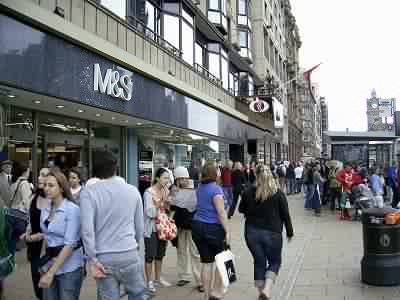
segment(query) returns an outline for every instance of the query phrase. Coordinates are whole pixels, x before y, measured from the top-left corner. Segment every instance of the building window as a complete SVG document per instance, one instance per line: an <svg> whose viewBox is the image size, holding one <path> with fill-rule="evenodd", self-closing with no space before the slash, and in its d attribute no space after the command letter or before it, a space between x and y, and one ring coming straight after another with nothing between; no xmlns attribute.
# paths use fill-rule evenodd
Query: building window
<svg viewBox="0 0 400 300"><path fill-rule="evenodd" d="M98 0L99 3L106 8L118 16L123 19L126 19L126 0Z"/></svg>
<svg viewBox="0 0 400 300"><path fill-rule="evenodd" d="M237 17L237 23L240 25L249 27L251 30L251 24L250 20L251 16L250 11L250 1L248 0L238 0L238 5L237 3L238 8Z"/></svg>
<svg viewBox="0 0 400 300"><path fill-rule="evenodd" d="M245 58L247 58L252 61L251 42L251 31L242 28L238 30L239 38L239 44L241 49L240 51L240 55Z"/></svg>
<svg viewBox="0 0 400 300"><path fill-rule="evenodd" d="M237 72L231 71L229 74L229 91L232 95L237 96L238 96L239 88L239 76Z"/></svg>
<svg viewBox="0 0 400 300"><path fill-rule="evenodd" d="M155 40L160 33L161 31L160 12L159 8L158 8L150 2L146 0L145 7L145 15L146 35L149 37Z"/></svg>
<svg viewBox="0 0 400 300"><path fill-rule="evenodd" d="M225 50L220 44L216 43L209 43L208 46L209 72L217 78L222 81L222 87L227 90L229 89L229 65L227 52Z"/></svg>
<svg viewBox="0 0 400 300"><path fill-rule="evenodd" d="M184 61L193 66L194 62L194 16L182 5L178 2L163 2L163 25L164 39L174 47L180 50L181 56Z"/></svg>
<svg viewBox="0 0 400 300"><path fill-rule="evenodd" d="M245 72L241 72L240 75L240 80L239 84L240 94L242 96L254 96L254 81L252 77L249 73Z"/></svg>
<svg viewBox="0 0 400 300"><path fill-rule="evenodd" d="M182 27L182 57L188 64L193 65L194 61L194 30L193 26L194 22L194 18L183 6L182 11L182 17L181 21Z"/></svg>
<svg viewBox="0 0 400 300"><path fill-rule="evenodd" d="M207 15L209 20L213 23L220 29L223 34L227 34L227 28L228 30L227 21L227 12L226 1L228 0L208 0L208 10Z"/></svg>
<svg viewBox="0 0 400 300"><path fill-rule="evenodd" d="M180 36L179 21L179 17L172 15L171 15L164 13L163 20L164 39L173 46L178 49L180 49Z"/></svg>

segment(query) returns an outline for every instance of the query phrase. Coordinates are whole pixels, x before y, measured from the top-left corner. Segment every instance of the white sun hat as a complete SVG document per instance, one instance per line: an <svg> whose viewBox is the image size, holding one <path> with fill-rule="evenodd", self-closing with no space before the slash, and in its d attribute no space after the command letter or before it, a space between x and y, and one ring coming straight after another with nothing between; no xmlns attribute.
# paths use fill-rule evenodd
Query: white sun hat
<svg viewBox="0 0 400 300"><path fill-rule="evenodd" d="M175 178L177 179L178 178L190 178L189 173L186 167L180 166L182 167L179 167L175 168L173 173Z"/></svg>

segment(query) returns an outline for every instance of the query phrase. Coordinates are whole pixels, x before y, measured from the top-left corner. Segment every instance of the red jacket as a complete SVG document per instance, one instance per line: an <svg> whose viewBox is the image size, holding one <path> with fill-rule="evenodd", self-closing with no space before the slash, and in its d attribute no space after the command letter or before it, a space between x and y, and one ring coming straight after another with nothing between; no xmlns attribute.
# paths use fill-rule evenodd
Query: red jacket
<svg viewBox="0 0 400 300"><path fill-rule="evenodd" d="M231 179L232 170L228 169L229 168L224 167L222 171L221 178L223 188L224 187L230 187L232 186Z"/></svg>
<svg viewBox="0 0 400 300"><path fill-rule="evenodd" d="M343 190L343 191L348 192L350 192L352 187L355 185L360 184L362 180L361 177L352 170L349 172L348 172L344 169L343 169L339 171L336 177L337 181L338 181L342 184Z"/></svg>

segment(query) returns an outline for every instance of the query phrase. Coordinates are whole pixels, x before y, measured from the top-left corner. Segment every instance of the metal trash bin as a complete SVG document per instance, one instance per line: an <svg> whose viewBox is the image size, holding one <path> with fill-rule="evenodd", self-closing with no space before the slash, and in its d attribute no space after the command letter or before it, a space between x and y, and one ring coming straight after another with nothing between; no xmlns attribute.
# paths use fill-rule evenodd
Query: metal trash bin
<svg viewBox="0 0 400 300"><path fill-rule="evenodd" d="M361 274L362 282L372 285L381 286L391 286L400 284L400 224L384 224L384 218L386 214L397 211L390 208L370 208L363 211L362 217L363 229L363 235L364 255L361 261Z"/></svg>

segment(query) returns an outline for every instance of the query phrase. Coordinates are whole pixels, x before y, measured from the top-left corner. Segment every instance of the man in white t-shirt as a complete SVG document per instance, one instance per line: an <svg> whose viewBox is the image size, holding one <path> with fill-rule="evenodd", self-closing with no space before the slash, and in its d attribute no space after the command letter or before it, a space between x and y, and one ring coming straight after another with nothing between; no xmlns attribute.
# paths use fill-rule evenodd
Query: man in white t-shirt
<svg viewBox="0 0 400 300"><path fill-rule="evenodd" d="M296 192L299 193L301 192L302 188L303 176L303 172L304 170L302 165L299 161L297 164L297 166L294 171L295 171L296 185Z"/></svg>

